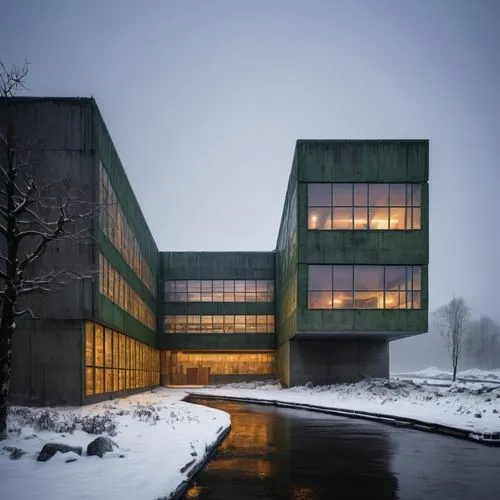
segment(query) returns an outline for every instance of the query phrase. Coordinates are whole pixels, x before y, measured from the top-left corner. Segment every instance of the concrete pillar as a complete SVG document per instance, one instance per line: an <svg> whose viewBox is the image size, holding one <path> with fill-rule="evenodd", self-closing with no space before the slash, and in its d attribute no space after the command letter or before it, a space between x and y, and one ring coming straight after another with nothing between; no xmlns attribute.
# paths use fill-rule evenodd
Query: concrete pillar
<svg viewBox="0 0 500 500"><path fill-rule="evenodd" d="M311 382L316 385L323 385L354 382L367 378L384 378L389 376L389 356L388 341L384 339L380 340L361 340L302 340L289 342L290 346L290 379L291 385L301 385Z"/></svg>

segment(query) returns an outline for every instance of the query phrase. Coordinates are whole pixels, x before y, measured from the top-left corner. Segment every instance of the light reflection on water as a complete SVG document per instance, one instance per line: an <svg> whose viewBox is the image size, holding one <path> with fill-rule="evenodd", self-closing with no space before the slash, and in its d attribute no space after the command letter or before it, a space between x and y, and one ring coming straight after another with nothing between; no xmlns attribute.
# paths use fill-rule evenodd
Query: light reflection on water
<svg viewBox="0 0 500 500"><path fill-rule="evenodd" d="M231 414L232 430L212 459L185 495L186 499L206 500L285 499L300 500L341 499L430 499L498 500L500 488L498 469L500 462L500 449L492 449L462 440L363 421L304 411L226 401L194 399L190 401L221 409Z"/></svg>

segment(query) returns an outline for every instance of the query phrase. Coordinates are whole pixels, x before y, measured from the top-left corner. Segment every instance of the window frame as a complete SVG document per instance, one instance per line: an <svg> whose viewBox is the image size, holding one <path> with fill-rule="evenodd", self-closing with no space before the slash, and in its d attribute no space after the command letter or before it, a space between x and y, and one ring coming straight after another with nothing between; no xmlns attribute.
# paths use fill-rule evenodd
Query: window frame
<svg viewBox="0 0 500 500"><path fill-rule="evenodd" d="M350 182L337 182L335 183L307 183L307 213L308 231L411 231L422 231L422 183L360 182L356 183ZM310 196L311 186L329 185L331 192L331 206L314 204ZM351 205L337 205L335 201L335 187L351 185ZM370 191L377 186L387 186L387 203L375 205L371 203ZM391 228L391 209L400 211L404 208L404 228ZM387 227L372 227L372 214L378 211L387 211ZM351 211L351 222L348 227L335 227L336 214L347 210ZM391 194L395 186L404 186L405 200L405 205L391 203ZM311 218L315 212L320 215L321 227L311 227ZM356 227L356 212L366 223L366 227ZM366 204L356 203L356 196L362 194ZM359 186L365 186L364 194L359 192ZM418 224L414 223L418 219ZM408 223L412 227L407 227Z"/></svg>
<svg viewBox="0 0 500 500"><path fill-rule="evenodd" d="M307 291L307 309L311 311L318 310L366 310L377 311L404 310L409 311L422 310L422 265L375 265L353 264L335 264L327 265L321 264L322 267L331 267L331 289L320 289L310 288L311 271L318 265L313 264L308 266ZM383 272L382 281L382 288L372 287L368 289L356 286L356 268L359 272L362 268L382 268ZM404 289L396 290L387 286L387 269L405 268ZM337 289L335 283L335 268L351 268L352 284L351 289ZM382 301L383 307L356 307L356 301L370 299L369 294L373 295L382 293ZM388 302L388 294L393 297L396 293L405 297L405 307L401 307L401 301L395 306L387 307ZM341 295L346 296L351 295L352 307L335 307L336 299ZM327 302L329 307L312 307L315 299L319 302ZM414 306L417 301L418 306Z"/></svg>

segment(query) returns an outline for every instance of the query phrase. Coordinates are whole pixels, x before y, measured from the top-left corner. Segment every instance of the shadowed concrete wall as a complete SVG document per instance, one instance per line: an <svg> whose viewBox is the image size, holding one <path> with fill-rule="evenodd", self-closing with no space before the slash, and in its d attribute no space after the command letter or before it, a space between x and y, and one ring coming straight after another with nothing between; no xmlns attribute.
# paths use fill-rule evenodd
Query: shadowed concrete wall
<svg viewBox="0 0 500 500"><path fill-rule="evenodd" d="M290 341L290 357L291 385L301 385L311 382L316 385L324 385L336 383L345 383L373 377L389 377L389 352L387 340L370 341L364 340L342 340L328 341Z"/></svg>
<svg viewBox="0 0 500 500"><path fill-rule="evenodd" d="M0 130L4 130L7 126L6 122L10 120L14 136L14 143L26 151L28 163L24 168L27 175L32 175L39 186L51 186L48 192L41 192L42 196L64 199L69 191L73 200L78 200L80 213L89 211L93 200L93 184L94 156L92 152L91 113L90 99L70 98L27 98L19 97L0 104ZM87 280L75 280L68 285L52 289L50 294L44 293L29 296L26 301L20 300L18 306L19 310L28 304L39 318L80 318L91 314L91 294L86 293ZM93 261L93 245L90 237L83 241L74 242L69 239L58 240L48 244L43 254L28 270L28 277L44 275L48 272L61 270L79 273L88 273L95 269ZM84 221L68 229L72 232L88 230L92 221L88 216ZM59 216L59 210L53 210L50 219L55 221ZM32 241L27 243L31 250L37 241ZM76 211L76 205L71 208ZM23 249L18 254L23 255Z"/></svg>
<svg viewBox="0 0 500 500"><path fill-rule="evenodd" d="M71 227L69 231L87 230L93 236L74 243L68 239L52 242L30 271L36 276L60 269L85 275L89 278L73 280L67 285L52 289L50 293L28 296L27 303L41 320L33 321L18 321L13 345L11 398L14 402L40 404L82 404L83 357L82 334L83 320L92 319L153 346L157 345L158 333L156 328L149 329L99 293L98 284L98 255L100 250L127 282L157 315L157 300L100 230L96 207L99 200L99 159L104 164L125 217L156 280L159 259L158 250L146 223L94 99L90 98L27 98L21 97L0 103L0 129L4 129L7 122L12 123L16 141L29 153L34 177L42 185L55 183L58 190L56 194L65 196L68 188L74 198L85 203L80 212L90 212L94 207L94 217L88 217L77 227ZM17 308L22 309L24 305L21 300Z"/></svg>
<svg viewBox="0 0 500 500"><path fill-rule="evenodd" d="M275 350L275 335L260 333L254 334L236 333L230 334L204 333L200 334L192 333L181 333L177 334L165 334L160 338L160 349L188 351L190 350L211 351L236 351L245 350L252 351L267 350Z"/></svg>
<svg viewBox="0 0 500 500"><path fill-rule="evenodd" d="M12 365L12 376L10 396L10 401L15 404L48 405L82 405L82 381L83 377L82 360L83 322L76 320L21 320L13 338Z"/></svg>

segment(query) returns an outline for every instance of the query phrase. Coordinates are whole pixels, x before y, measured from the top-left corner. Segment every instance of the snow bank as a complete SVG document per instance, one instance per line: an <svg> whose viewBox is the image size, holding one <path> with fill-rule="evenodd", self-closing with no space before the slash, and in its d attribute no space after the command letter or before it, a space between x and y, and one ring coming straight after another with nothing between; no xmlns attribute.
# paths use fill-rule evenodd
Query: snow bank
<svg viewBox="0 0 500 500"><path fill-rule="evenodd" d="M9 438L0 443L0 482L3 499L87 499L110 498L151 500L160 497L168 497L186 479L191 468L202 461L206 453L230 424L229 415L222 411L179 401L187 394L183 391L162 388L147 393L79 408L34 409L14 407L8 418ZM119 446L118 450L105 454L103 458L85 456L86 446L98 436L81 430L111 435ZM46 442L54 442L83 447L83 455L58 453L47 462L36 462L38 453ZM13 447L27 452L17 460L10 460ZM181 473L189 462L194 462ZM67 463L68 458L77 459Z"/></svg>
<svg viewBox="0 0 500 500"><path fill-rule="evenodd" d="M264 387L249 388L242 384L233 384L229 386L210 387L194 390L189 390L190 394L245 398L266 401L314 405L329 408L376 413L394 417L417 419L430 423L450 426L473 433L487 434L500 432L500 388L486 384L472 384L456 383L446 387L430 387L406 380L369 379L357 383L322 386L307 385L285 389L274 383Z"/></svg>
<svg viewBox="0 0 500 500"><path fill-rule="evenodd" d="M483 380L495 382L500 382L500 369L484 370L475 368L457 372L457 379L472 380ZM417 378L426 378L448 380L452 380L452 372L443 370L436 367L430 367L422 370L415 371L402 374L402 375ZM394 373L393 376L400 377L401 374Z"/></svg>

